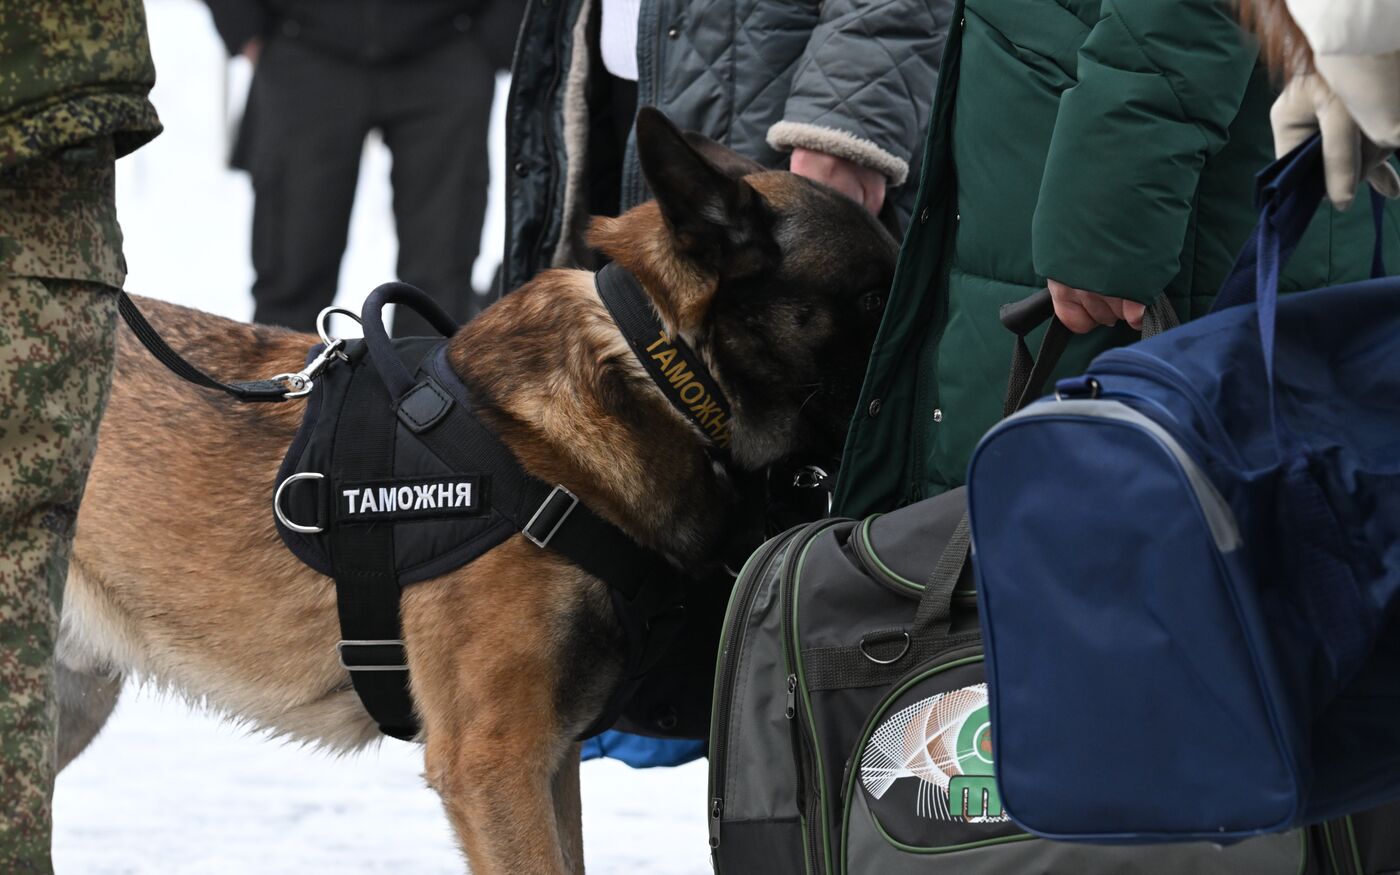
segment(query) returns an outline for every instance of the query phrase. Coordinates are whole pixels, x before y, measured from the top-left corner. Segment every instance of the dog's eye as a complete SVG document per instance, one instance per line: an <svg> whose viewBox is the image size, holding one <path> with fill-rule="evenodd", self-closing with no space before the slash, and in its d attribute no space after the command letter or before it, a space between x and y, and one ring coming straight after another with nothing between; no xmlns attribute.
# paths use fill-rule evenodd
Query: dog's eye
<svg viewBox="0 0 1400 875"><path fill-rule="evenodd" d="M865 294L859 300L859 304L862 310L868 313L873 313L882 309L885 302L885 297L883 292L873 291Z"/></svg>

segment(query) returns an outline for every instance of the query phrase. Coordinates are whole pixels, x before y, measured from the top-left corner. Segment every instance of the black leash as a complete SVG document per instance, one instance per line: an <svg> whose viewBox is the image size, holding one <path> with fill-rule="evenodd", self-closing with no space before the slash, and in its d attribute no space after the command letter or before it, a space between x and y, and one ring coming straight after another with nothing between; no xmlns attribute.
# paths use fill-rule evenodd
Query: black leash
<svg viewBox="0 0 1400 875"><path fill-rule="evenodd" d="M193 384L223 392L242 402L281 402L298 395L287 393L297 391L300 387L289 387L291 378L299 375L282 374L269 380L264 380L224 383L215 379L190 363L171 348L142 314L133 300L124 292L119 292L119 312L136 337L154 357L176 375Z"/></svg>
<svg viewBox="0 0 1400 875"><path fill-rule="evenodd" d="M728 448L730 438L731 410L726 397L698 355L682 338L669 336L639 281L629 272L615 264L608 264L594 276L598 294L640 362L671 404L697 426L717 451Z"/></svg>

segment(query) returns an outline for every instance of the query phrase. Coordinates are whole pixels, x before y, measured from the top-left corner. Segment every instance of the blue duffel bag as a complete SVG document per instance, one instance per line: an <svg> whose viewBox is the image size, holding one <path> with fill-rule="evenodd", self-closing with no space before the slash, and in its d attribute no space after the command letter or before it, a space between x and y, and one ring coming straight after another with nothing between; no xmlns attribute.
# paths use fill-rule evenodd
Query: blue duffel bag
<svg viewBox="0 0 1400 875"><path fill-rule="evenodd" d="M1323 197L1320 143L1314 139L1261 174L1261 221L1211 315L1152 339L1098 356L1083 377L1061 381L1055 393L995 426L980 443L970 463L968 497L986 649L993 737L1003 803L1017 824L1044 837L1091 841L1227 840L1312 822L1400 798L1400 476L1400 279L1379 279L1278 297L1278 273ZM1372 275L1384 274L1378 248Z"/></svg>

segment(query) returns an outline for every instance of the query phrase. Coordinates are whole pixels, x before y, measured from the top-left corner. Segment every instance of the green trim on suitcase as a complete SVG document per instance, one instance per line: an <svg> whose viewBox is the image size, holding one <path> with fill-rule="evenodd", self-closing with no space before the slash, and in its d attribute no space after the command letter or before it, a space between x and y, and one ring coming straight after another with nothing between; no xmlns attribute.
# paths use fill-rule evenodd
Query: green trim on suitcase
<svg viewBox="0 0 1400 875"><path fill-rule="evenodd" d="M1356 870L1359 874L1365 872L1359 853L1359 846L1355 834L1352 817L1348 814L1344 819L1350 841L1353 860L1356 866Z"/></svg>
<svg viewBox="0 0 1400 875"><path fill-rule="evenodd" d="M862 521L856 530L855 535L860 541L865 552L887 578L892 583L908 589L912 592L920 594L926 589L923 584L908 579L888 567L875 551L870 536L870 531L873 521L884 514L873 514Z"/></svg>
<svg viewBox="0 0 1400 875"><path fill-rule="evenodd" d="M811 699L807 692L804 667L800 648L795 648L797 652L788 654L794 672L798 678L798 690L807 718L807 732L812 744L812 755L815 765L819 803L818 807L821 818L822 853L824 864L822 872L833 873L830 835L825 815L827 794L824 765L821 755L821 747L815 735L816 720L811 707ZM828 530L824 527L807 540L797 558L791 580L792 589L791 644L788 636L784 636L784 648L797 644L799 602L798 595L803 566L818 534ZM806 821L807 813L802 814L804 824L804 834L808 825ZM807 875L811 875L809 864Z"/></svg>
<svg viewBox="0 0 1400 875"><path fill-rule="evenodd" d="M954 668L984 661L984 655L974 655L960 658L919 672L903 681L889 692L867 720L851 759L852 764L858 764L876 725L896 700L912 687L928 678ZM909 853L935 855L1034 839L1032 835L1026 834L988 839L940 848L921 848L904 844L892 838L872 812L871 820L879 834L896 849ZM856 785L860 771L859 767L851 767L844 791L841 843L844 850L848 846L850 818L857 789ZM840 873L846 873L846 859L843 853Z"/></svg>
<svg viewBox="0 0 1400 875"><path fill-rule="evenodd" d="M874 521L885 514L877 513L864 518L854 529L851 536L857 542L855 546L858 560L864 565L867 557L877 567L865 569L883 576L887 584L906 590L916 595L922 594L925 589L925 584L909 579L900 574L886 564L874 548L871 532ZM966 601L976 601L976 589L961 588L953 592L953 598Z"/></svg>

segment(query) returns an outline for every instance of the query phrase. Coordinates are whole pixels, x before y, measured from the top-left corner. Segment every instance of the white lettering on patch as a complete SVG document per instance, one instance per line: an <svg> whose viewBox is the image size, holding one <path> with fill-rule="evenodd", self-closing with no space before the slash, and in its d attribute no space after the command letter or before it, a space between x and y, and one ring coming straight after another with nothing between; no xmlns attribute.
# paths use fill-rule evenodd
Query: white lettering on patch
<svg viewBox="0 0 1400 875"><path fill-rule="evenodd" d="M338 492L343 498L340 510L340 519L348 519L391 516L403 518L475 513L482 509L478 507L477 477L458 476L426 481L421 480L400 484L373 484L345 485Z"/></svg>

